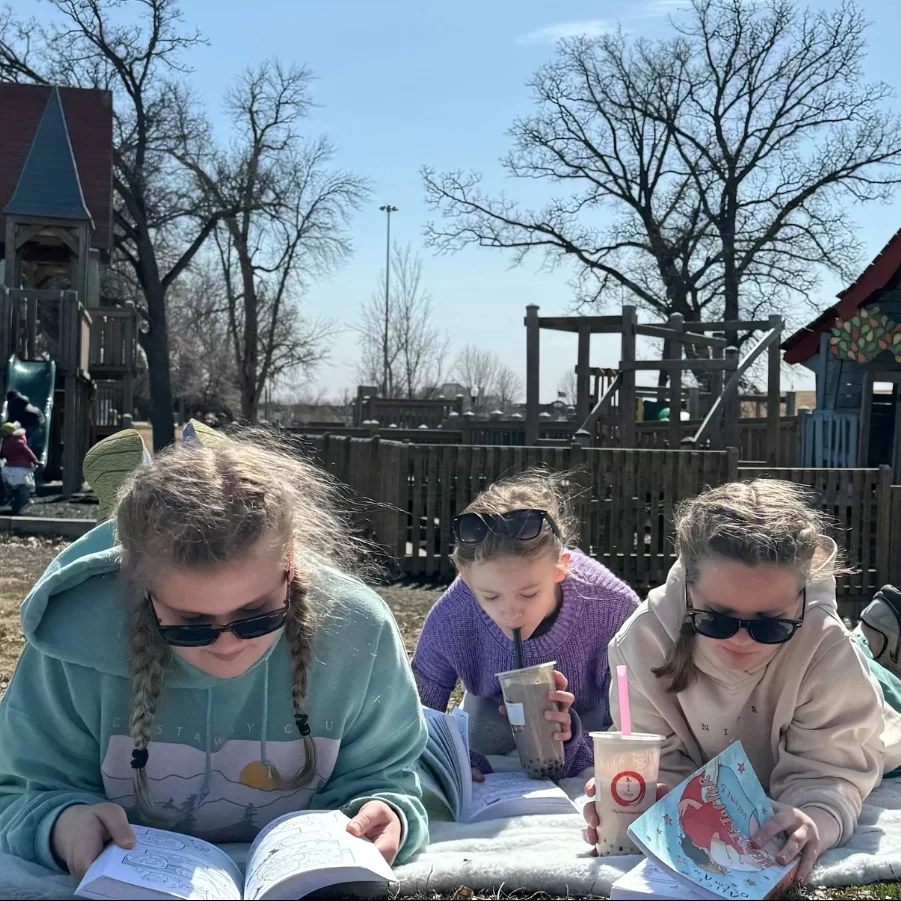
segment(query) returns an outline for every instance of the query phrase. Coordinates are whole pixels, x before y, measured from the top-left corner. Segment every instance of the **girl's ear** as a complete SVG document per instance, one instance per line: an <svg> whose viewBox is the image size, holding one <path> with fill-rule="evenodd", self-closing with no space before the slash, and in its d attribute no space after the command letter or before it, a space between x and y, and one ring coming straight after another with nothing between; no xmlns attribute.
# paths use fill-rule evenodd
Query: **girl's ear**
<svg viewBox="0 0 901 901"><path fill-rule="evenodd" d="M557 569L555 578L555 582L558 583L564 580L568 574L571 558L571 554L568 552L564 552L561 556L557 565Z"/></svg>

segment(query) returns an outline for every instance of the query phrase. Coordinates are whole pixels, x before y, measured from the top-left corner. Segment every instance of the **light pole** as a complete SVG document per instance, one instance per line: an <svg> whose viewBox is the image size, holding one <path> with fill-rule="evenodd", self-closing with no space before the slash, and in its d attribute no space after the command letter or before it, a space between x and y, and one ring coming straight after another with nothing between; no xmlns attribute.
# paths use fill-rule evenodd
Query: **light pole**
<svg viewBox="0 0 901 901"><path fill-rule="evenodd" d="M385 212L387 221L386 236L386 258L384 323L383 346L383 395L387 396L389 388L388 380L389 362L389 333L390 295L389 291L390 277L390 228L391 214L398 211L397 207L390 204L380 206L380 211Z"/></svg>

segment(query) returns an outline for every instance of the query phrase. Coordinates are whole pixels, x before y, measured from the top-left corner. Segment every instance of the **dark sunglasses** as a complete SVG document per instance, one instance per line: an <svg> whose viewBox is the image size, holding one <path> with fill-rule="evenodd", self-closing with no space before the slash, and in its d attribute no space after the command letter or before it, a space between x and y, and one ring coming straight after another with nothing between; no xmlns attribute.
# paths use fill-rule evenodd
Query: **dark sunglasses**
<svg viewBox="0 0 901 901"><path fill-rule="evenodd" d="M533 540L539 537L544 521L559 539L560 532L552 517L546 511L533 509L523 509L500 514L463 513L454 518L452 526L456 541L463 544L479 544L491 534L507 539L518 540Z"/></svg>
<svg viewBox="0 0 901 901"><path fill-rule="evenodd" d="M802 591L802 611L799 619L772 618L762 618L747 620L711 611L695 610L692 605L686 583L685 598L688 618L695 633L716 640L725 640L734 636L741 628L745 628L753 641L769 646L788 642L803 624L806 608L806 586Z"/></svg>
<svg viewBox="0 0 901 901"><path fill-rule="evenodd" d="M284 626L288 613L291 586L289 582L284 606L274 610L244 618L223 625L211 624L189 624L165 626L158 621L158 631L163 641L170 646L179 647L201 647L211 645L223 634L231 632L239 639L246 640L256 639L273 632ZM148 602L152 598L148 593Z"/></svg>

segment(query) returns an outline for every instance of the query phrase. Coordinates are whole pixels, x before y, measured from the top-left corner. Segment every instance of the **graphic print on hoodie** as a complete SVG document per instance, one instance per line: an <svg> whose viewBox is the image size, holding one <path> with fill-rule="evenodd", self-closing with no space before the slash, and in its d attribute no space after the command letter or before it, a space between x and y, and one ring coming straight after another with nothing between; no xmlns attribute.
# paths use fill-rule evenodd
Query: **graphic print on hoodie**
<svg viewBox="0 0 901 901"><path fill-rule="evenodd" d="M178 658L164 681L146 767L152 801L170 816L172 829L216 842L247 841L278 815L304 809L340 809L352 816L367 800L381 799L398 811L404 829L398 861L403 862L428 839L416 767L428 736L403 643L388 607L374 592L347 576L325 569L312 578L310 600L328 611L316 633L305 708L318 754L316 776L302 789L278 789L276 773L288 780L304 763L303 744L295 725L291 695L291 660L287 641L281 635L255 665L238 677L218 680ZM144 823L134 804L129 727L131 696L127 619L111 522L98 527L63 552L40 579L23 606L22 622L27 644L0 709L0 850L58 870L50 845L50 832L59 813L73 804L113 801L125 807L132 822Z"/></svg>

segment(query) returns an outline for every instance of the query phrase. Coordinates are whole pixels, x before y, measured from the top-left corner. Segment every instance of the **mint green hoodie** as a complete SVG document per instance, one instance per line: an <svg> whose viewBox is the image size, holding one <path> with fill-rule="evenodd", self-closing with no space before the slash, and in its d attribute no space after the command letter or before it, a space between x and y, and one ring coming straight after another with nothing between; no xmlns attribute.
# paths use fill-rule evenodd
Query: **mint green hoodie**
<svg viewBox="0 0 901 901"><path fill-rule="evenodd" d="M427 827L415 766L426 744L427 731L403 643L389 609L373 591L334 570L325 570L312 580L311 599L318 609L327 611L316 637L307 698L309 722L317 750L317 774L309 788L279 791L271 781L270 766L289 777L303 762L303 745L294 721L291 699L290 654L281 635L262 659L241 676L225 680L209 676L178 658L164 682L147 770L153 800L171 817L171 828L215 842L249 841L271 820L291 810L340 808L351 816L369 799L383 799L400 814L404 830L398 862L404 862L427 841ZM128 724L131 698L126 613L119 582L118 558L111 523L97 527L66 550L50 565L23 605L22 622L27 644L0 709L0 850L58 870L49 838L58 813L72 805L113 801L124 806L132 823L143 822L134 805Z"/></svg>

